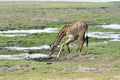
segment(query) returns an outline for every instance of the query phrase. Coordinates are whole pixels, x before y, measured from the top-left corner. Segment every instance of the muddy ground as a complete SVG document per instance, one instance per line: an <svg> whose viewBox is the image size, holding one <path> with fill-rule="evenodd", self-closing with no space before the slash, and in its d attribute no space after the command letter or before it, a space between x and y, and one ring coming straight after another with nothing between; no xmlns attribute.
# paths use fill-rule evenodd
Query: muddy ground
<svg viewBox="0 0 120 80"><path fill-rule="evenodd" d="M89 54L91 55L87 54L89 55L79 54L78 55L70 56L60 56L59 58L55 57L47 58L48 57L42 58L43 57L39 58L29 59L32 60L42 62L73 62L80 61L84 59L87 60L92 60L100 58L94 55Z"/></svg>

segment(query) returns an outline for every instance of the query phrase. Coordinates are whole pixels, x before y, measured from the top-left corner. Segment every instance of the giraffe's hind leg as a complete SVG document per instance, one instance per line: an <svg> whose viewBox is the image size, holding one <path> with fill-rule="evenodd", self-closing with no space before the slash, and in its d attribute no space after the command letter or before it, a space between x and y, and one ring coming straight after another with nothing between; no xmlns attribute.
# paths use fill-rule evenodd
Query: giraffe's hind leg
<svg viewBox="0 0 120 80"><path fill-rule="evenodd" d="M69 54L70 52L69 43L67 44L66 44Z"/></svg>
<svg viewBox="0 0 120 80"><path fill-rule="evenodd" d="M81 35L80 36L80 42L77 50L81 52L82 50L83 44L84 46L85 39L85 35L83 34Z"/></svg>

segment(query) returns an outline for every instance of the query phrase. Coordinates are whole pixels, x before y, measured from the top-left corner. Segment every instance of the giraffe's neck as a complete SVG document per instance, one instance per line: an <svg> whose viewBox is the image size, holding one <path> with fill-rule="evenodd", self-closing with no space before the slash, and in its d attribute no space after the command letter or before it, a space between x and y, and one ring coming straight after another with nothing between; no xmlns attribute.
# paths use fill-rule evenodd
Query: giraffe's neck
<svg viewBox="0 0 120 80"><path fill-rule="evenodd" d="M55 40L54 41L53 45L56 46L58 46L60 42L65 35L65 30L62 28L58 34Z"/></svg>
<svg viewBox="0 0 120 80"><path fill-rule="evenodd" d="M63 37L66 35L66 30L69 25L65 25L60 31L57 36L55 40L54 41L53 45L56 46L58 46Z"/></svg>

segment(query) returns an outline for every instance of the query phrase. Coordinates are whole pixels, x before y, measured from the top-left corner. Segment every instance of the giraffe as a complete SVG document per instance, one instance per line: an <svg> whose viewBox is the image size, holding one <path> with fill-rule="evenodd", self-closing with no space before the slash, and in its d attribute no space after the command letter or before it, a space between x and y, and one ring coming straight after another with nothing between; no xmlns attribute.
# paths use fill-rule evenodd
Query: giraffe
<svg viewBox="0 0 120 80"><path fill-rule="evenodd" d="M78 39L79 36L80 40L77 50L81 52L82 50L83 45L86 40L87 47L88 45L88 37L87 35L85 39L85 34L87 31L88 26L86 22L82 20L80 20L72 24L68 24L64 25L64 26L59 32L54 41L52 45L50 45L50 50L51 54L50 52L50 58L51 56L54 52L55 50L55 46L56 48L59 44L62 38L65 36L68 38L60 47L60 49L57 55L57 57L59 57L62 50L65 45L66 45L69 53L70 53L70 51L69 44L74 41Z"/></svg>

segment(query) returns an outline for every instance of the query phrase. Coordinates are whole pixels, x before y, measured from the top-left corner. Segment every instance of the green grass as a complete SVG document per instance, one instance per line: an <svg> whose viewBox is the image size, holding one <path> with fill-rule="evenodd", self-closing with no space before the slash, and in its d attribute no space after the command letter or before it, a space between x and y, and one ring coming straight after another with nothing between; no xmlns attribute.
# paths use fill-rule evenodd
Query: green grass
<svg viewBox="0 0 120 80"><path fill-rule="evenodd" d="M10 55L15 54L19 54L25 52L23 51L15 50L11 50L4 49L0 50L0 52L1 56L2 54L6 55L4 54L8 55L9 54Z"/></svg>
<svg viewBox="0 0 120 80"><path fill-rule="evenodd" d="M110 57L119 58L120 57L119 52L120 48L119 43L120 45L120 42L107 42L109 43L97 44L91 45L90 47L86 48L88 50L85 50L90 52L87 53L91 54L93 54L98 55L96 54L101 55ZM89 51L89 50L90 50L91 51Z"/></svg>
<svg viewBox="0 0 120 80"><path fill-rule="evenodd" d="M16 46L27 47L34 46L38 46L46 44L50 44L54 39L56 35L55 33L49 33L51 34L47 33L39 33L37 34L38 33L31 35L33 36L19 37L1 37L0 40L1 41L0 44L2 46Z"/></svg>

